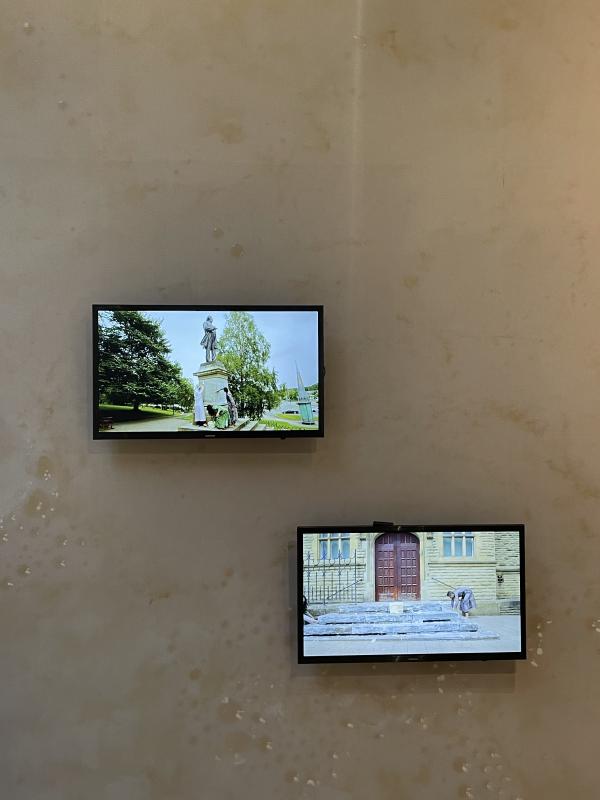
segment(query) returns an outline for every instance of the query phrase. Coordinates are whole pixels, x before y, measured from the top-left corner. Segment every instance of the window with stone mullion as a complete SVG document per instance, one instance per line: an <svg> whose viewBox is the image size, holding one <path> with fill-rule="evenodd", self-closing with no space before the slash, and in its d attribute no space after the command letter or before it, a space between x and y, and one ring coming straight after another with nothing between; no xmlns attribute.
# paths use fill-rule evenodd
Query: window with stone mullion
<svg viewBox="0 0 600 800"><path fill-rule="evenodd" d="M443 534L443 553L444 557L455 557L459 558L466 557L474 557L474 537L472 533L466 532L449 532Z"/></svg>
<svg viewBox="0 0 600 800"><path fill-rule="evenodd" d="M350 557L350 533L324 533L319 536L319 556L320 560L338 560L341 553L341 560L348 560Z"/></svg>

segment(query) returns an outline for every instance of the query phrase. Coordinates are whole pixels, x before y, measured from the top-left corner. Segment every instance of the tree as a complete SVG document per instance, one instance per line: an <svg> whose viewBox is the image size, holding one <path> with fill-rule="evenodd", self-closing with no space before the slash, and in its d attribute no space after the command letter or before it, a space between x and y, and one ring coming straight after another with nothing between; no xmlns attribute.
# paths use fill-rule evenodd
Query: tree
<svg viewBox="0 0 600 800"><path fill-rule="evenodd" d="M271 409L278 403L277 377L275 371L269 368L270 345L267 339L259 330L251 314L244 311L233 311L227 315L226 322L218 344L218 357L227 369L230 388L236 402L240 415L254 419L260 419L266 409Z"/></svg>
<svg viewBox="0 0 600 800"><path fill-rule="evenodd" d="M319 398L319 385L320 384L316 383L305 387L307 388L306 389L313 398L314 399L318 400Z"/></svg>
<svg viewBox="0 0 600 800"><path fill-rule="evenodd" d="M99 319L99 343L98 378L100 402L127 405L132 405L135 411L142 404L171 405L179 401L180 395L186 396L188 391L183 384L184 378L179 364L171 362L166 356L172 351L160 324L136 311L101 312Z"/></svg>
<svg viewBox="0 0 600 800"><path fill-rule="evenodd" d="M194 388L192 382L188 379L182 378L180 382L177 398L175 402L181 406L186 411L190 411L194 405Z"/></svg>

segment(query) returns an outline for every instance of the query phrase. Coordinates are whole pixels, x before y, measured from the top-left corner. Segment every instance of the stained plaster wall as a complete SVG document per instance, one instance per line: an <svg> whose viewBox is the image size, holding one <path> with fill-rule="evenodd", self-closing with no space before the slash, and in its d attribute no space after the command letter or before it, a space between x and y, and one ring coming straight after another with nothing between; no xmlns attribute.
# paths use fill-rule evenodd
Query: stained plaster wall
<svg viewBox="0 0 600 800"><path fill-rule="evenodd" d="M2 262L0 267L1 443L1 767L3 794L14 800L168 800L255 798L425 798L596 798L600 644L598 401L600 389L598 233L600 6L590 0L304 0L101 0L4 0L0 20ZM297 668L293 663L291 551L296 524L367 522L376 517L412 522L524 521L528 524L529 659L517 664ZM92 443L90 436L90 304L94 302L325 303L327 347L327 437L317 443Z"/></svg>

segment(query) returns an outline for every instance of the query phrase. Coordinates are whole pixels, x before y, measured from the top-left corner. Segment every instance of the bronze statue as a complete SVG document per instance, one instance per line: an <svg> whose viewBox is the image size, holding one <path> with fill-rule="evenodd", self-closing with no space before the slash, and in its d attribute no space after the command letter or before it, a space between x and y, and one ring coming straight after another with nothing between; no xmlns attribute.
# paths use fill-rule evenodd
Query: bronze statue
<svg viewBox="0 0 600 800"><path fill-rule="evenodd" d="M209 315L203 324L204 332L204 336L200 343L203 348L204 346L206 353L206 363L212 363L216 358L216 346L217 342L216 333L216 328L213 324L213 317Z"/></svg>

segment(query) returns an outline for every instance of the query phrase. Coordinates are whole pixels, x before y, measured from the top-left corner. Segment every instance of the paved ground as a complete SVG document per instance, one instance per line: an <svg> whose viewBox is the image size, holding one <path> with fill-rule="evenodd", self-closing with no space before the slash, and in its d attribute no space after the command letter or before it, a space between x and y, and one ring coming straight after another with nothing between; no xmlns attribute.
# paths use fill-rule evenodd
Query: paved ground
<svg viewBox="0 0 600 800"><path fill-rule="evenodd" d="M489 631L499 634L499 639L465 641L457 640L406 640L397 636L380 636L376 637L362 636L304 637L304 656L390 655L469 653L482 653L520 651L520 617L516 615L500 615L498 616L479 616L470 618L479 624L481 631Z"/></svg>
<svg viewBox="0 0 600 800"><path fill-rule="evenodd" d="M180 426L191 424L189 420L175 416L164 416L151 419L141 420L134 420L126 422L115 422L112 429L116 432L176 432ZM294 425L299 430L305 430L308 428L300 423L295 424L292 420L288 424ZM277 418L273 412L265 412L264 417L269 418L276 419L281 422L282 420ZM319 426L315 425L314 430Z"/></svg>
<svg viewBox="0 0 600 800"><path fill-rule="evenodd" d="M150 419L125 422L117 422L113 423L113 430L116 432L170 432L177 431L180 426L189 424L189 420L184 419L176 416L164 416Z"/></svg>
<svg viewBox="0 0 600 800"><path fill-rule="evenodd" d="M150 419L125 422L117 422L113 423L113 431L118 432L177 432L179 427L192 424L189 420L175 416L165 416L163 417ZM210 425L209 429L218 433L227 433L227 429L221 431ZM299 430L307 429L299 423L296 428ZM202 429L198 430L207 430L206 428Z"/></svg>

